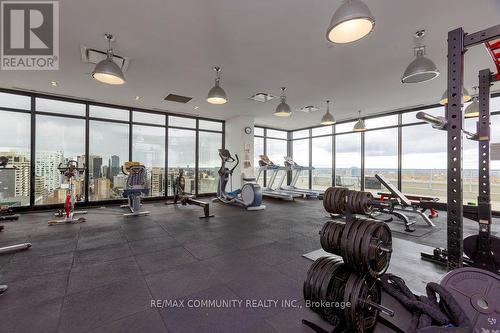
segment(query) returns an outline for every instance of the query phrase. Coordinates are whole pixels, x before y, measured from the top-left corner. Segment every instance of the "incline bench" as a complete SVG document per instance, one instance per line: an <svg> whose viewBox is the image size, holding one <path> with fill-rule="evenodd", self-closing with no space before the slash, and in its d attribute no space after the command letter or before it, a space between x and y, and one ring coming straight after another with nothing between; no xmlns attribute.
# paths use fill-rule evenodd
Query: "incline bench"
<svg viewBox="0 0 500 333"><path fill-rule="evenodd" d="M422 196L412 196L405 195L401 192L391 183L381 175L376 174L375 176L380 182L391 193L386 193L382 192L378 193L382 202L385 198L396 199L399 207L394 207L392 214L396 215L402 219L405 223L406 231L415 231L412 227L416 222L416 220L410 220L409 217L404 214L404 212L421 216L424 221L430 226L434 227L435 225L426 214L425 212L428 208L431 212L431 218L437 217L437 212L433 207L433 203L437 202L439 198L434 198Z"/></svg>

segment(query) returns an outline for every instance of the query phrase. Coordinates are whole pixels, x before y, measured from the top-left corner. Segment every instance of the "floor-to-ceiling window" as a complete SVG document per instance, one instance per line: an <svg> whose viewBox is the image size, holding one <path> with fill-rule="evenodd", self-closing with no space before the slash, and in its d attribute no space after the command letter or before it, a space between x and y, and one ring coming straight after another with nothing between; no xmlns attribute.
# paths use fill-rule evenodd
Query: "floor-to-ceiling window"
<svg viewBox="0 0 500 333"><path fill-rule="evenodd" d="M273 163L277 165L284 166L284 157L288 155L288 148L287 133L286 131L282 131L270 129L266 129L266 154ZM275 188L279 183L282 177L286 177L285 170L266 171L266 186L270 185ZM269 184L270 178L274 172L277 172L274 184ZM286 182L284 179L284 185Z"/></svg>
<svg viewBox="0 0 500 333"><path fill-rule="evenodd" d="M48 204L63 203L65 200L69 183L62 173L67 163L73 160L79 168L86 168L85 155L85 119L68 118L45 115L36 115L36 122L35 187L35 204L39 205ZM79 172L77 177L72 179L75 198L76 202L85 201L85 172Z"/></svg>
<svg viewBox="0 0 500 333"><path fill-rule="evenodd" d="M300 131L292 132L292 154L293 159L296 164L305 168L305 170L300 171L298 170L292 171L292 180L295 176L297 180L295 184L296 187L309 189L310 187L309 181L310 171L309 167L310 165L309 159L310 147L310 133L308 129L304 131ZM296 173L300 173L297 177Z"/></svg>
<svg viewBox="0 0 500 333"><path fill-rule="evenodd" d="M150 197L162 197L173 193L167 189L181 168L186 173L187 191L202 193L215 193L220 162L217 152L224 144L224 122L185 116L173 116L163 112L108 105L67 98L57 98L39 94L4 91L0 92L0 154L8 159L8 167L0 169L0 204L16 206L63 204L69 186L58 167L73 159L83 171L73 181L76 201L81 202L119 199L124 200L123 195L126 179L121 167L129 160L144 163L147 171L147 185ZM169 173L164 171L169 165Z"/></svg>
<svg viewBox="0 0 500 333"><path fill-rule="evenodd" d="M361 184L361 133L356 132L352 132L354 122L345 123L336 125L336 129L335 144L335 186L344 187L355 190L360 190L362 185Z"/></svg>
<svg viewBox="0 0 500 333"><path fill-rule="evenodd" d="M31 138L30 113L16 112L7 111L2 109L3 108L26 110L30 110L31 99L29 96L0 93L0 156L8 158L8 165L6 169L0 169L0 204L11 206L26 206L30 204L30 169L31 165L30 142Z"/></svg>
<svg viewBox="0 0 500 333"><path fill-rule="evenodd" d="M195 184L196 158L196 132L195 128L196 124L192 124L179 117L169 117L169 126L172 124L177 125L192 126L192 129L182 128L168 128L168 195L172 195L172 185L175 181L175 178L179 175L179 171L182 170L186 181L185 184L185 191L189 193L195 193L196 189Z"/></svg>
<svg viewBox="0 0 500 333"><path fill-rule="evenodd" d="M198 193L203 194L217 192L218 173L221 163L218 150L222 148L223 144L222 123L203 120L199 120L199 155L198 178Z"/></svg>
<svg viewBox="0 0 500 333"><path fill-rule="evenodd" d="M332 169L333 153L332 149L333 143L333 137L330 135L327 136L313 137L311 145L312 147L312 167L315 167L312 171L312 183L311 185L312 189L320 190L324 190L332 185ZM328 126L331 135L332 127ZM315 128L313 128L313 135L315 135Z"/></svg>
<svg viewBox="0 0 500 333"><path fill-rule="evenodd" d="M123 192L126 182L126 176L121 169L125 162L129 160L129 125L124 123L118 123L105 121L91 120L89 126L89 160L88 164L89 180L89 200L94 201L123 198Z"/></svg>
<svg viewBox="0 0 500 333"><path fill-rule="evenodd" d="M493 150L496 150L491 160L490 171L490 187L492 207L493 210L500 211L500 115L498 114L491 117L491 142L497 145ZM496 98L497 104L492 103L492 110L500 111L500 98Z"/></svg>
<svg viewBox="0 0 500 333"><path fill-rule="evenodd" d="M376 195L379 192L387 192L387 190L377 179L374 175L379 175L383 177L395 186L398 186L398 127L379 129L375 129L381 127L394 126L398 125L398 115L392 115L390 116L366 119L366 126L369 130L364 133L364 172L364 187L365 191L369 191Z"/></svg>
<svg viewBox="0 0 500 333"><path fill-rule="evenodd" d="M255 127L254 130L254 161L253 161L255 177L257 178L258 183L262 186L264 186L264 177L262 171L260 177L258 177L259 175L259 164L260 156L264 154L264 129L259 127Z"/></svg>
<svg viewBox="0 0 500 333"><path fill-rule="evenodd" d="M447 183L447 135L445 131L441 131L434 129L428 124L406 126L402 128L402 164L401 177L402 181L401 188L404 193L436 197L442 201L446 201Z"/></svg>
<svg viewBox="0 0 500 333"><path fill-rule="evenodd" d="M354 121L340 122L332 126L322 126L290 131L290 147L294 160L300 164L312 166L311 177L311 189L324 189L330 186L332 177L335 185L353 189L370 191L374 194L387 191L375 178L376 174L381 175L405 193L439 198L441 202L446 202L447 180L447 134L417 119L416 114L421 111L437 116L443 116L445 107L439 106L432 106L414 111L395 113L390 115L365 118L366 132L353 132ZM496 95L490 101L490 112L494 113L491 118L491 144L499 144L492 147L491 172L491 196L492 206L495 211L500 211L500 153L495 157L494 151L500 151L500 96ZM463 154L463 195L465 204L476 205L478 192L478 142L466 138L464 133ZM279 165L286 146L275 138L268 138L264 133L269 132L276 136L277 130L261 129L259 133L255 132L255 164L258 156L264 151ZM477 118L463 120L464 130L475 133ZM309 184L308 174L304 172L300 181L306 188ZM465 103L464 109L469 105Z"/></svg>
<svg viewBox="0 0 500 333"><path fill-rule="evenodd" d="M133 111L133 121L141 124L134 124L132 128L132 160L139 162L145 165L147 174L147 188L149 188L149 196L154 197L165 196L165 145L166 127L165 129L166 115L150 114L143 112Z"/></svg>

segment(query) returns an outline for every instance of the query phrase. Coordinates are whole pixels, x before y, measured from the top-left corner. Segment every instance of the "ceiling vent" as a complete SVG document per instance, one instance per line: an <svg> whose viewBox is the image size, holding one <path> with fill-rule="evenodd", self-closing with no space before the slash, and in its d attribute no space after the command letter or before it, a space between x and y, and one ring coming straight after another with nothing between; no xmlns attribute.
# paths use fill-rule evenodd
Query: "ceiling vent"
<svg viewBox="0 0 500 333"><path fill-rule="evenodd" d="M260 92L251 96L249 99L259 102L265 103L272 100L276 98L276 96L266 93Z"/></svg>
<svg viewBox="0 0 500 333"><path fill-rule="evenodd" d="M315 106L310 105L308 106L302 107L302 108L297 111L299 111L307 113L310 113L315 112L319 110L319 108Z"/></svg>
<svg viewBox="0 0 500 333"><path fill-rule="evenodd" d="M107 56L107 52L91 48L81 45L81 54L83 63L96 64L100 62L100 61L105 60ZM124 73L127 70L130 62L130 58L119 55L115 53L113 55L113 60L121 69Z"/></svg>
<svg viewBox="0 0 500 333"><path fill-rule="evenodd" d="M193 98L184 96L174 94L170 94L164 98L165 101L169 101L174 102L185 104L189 102Z"/></svg>

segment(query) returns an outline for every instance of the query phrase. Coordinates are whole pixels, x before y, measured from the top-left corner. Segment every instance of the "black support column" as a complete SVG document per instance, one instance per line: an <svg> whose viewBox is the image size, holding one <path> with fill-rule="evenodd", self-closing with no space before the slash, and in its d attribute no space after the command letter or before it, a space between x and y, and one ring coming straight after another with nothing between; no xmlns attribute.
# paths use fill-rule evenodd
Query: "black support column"
<svg viewBox="0 0 500 333"><path fill-rule="evenodd" d="M452 270L462 266L463 262L463 200L462 195L463 191L462 170L462 101L463 79L464 53L464 45L463 43L464 33L461 27L448 33L448 103L446 109L448 148L448 178L447 193L448 203L447 226L448 270Z"/></svg>

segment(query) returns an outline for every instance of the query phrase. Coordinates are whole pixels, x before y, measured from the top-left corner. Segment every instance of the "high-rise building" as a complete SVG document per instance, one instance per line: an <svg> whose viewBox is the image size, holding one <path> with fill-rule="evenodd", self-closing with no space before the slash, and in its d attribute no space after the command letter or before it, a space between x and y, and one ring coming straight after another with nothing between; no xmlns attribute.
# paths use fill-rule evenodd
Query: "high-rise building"
<svg viewBox="0 0 500 333"><path fill-rule="evenodd" d="M16 188L15 185L15 176L16 170L14 169L0 169L0 200L4 201L9 199L15 197Z"/></svg>
<svg viewBox="0 0 500 333"><path fill-rule="evenodd" d="M110 193L110 179L100 177L97 181L97 195L99 199L104 199L109 197Z"/></svg>
<svg viewBox="0 0 500 333"><path fill-rule="evenodd" d="M85 157L85 155L82 155L77 157L77 163L79 168L88 167L86 164ZM88 173L88 168L87 171Z"/></svg>
<svg viewBox="0 0 500 333"><path fill-rule="evenodd" d="M126 176L122 174L119 174L113 177L113 188L116 189L121 188L121 189L125 188L125 186Z"/></svg>
<svg viewBox="0 0 500 333"><path fill-rule="evenodd" d="M44 178L45 194L47 195L51 195L55 189L60 187L62 175L58 169L59 164L64 161L64 153L61 151L39 151L36 153L35 174Z"/></svg>
<svg viewBox="0 0 500 333"><path fill-rule="evenodd" d="M158 167L152 167L150 173L150 192L151 196L160 196L164 195L163 190L164 192L164 168Z"/></svg>
<svg viewBox="0 0 500 333"><path fill-rule="evenodd" d="M15 190L15 197L23 197L29 200L30 192L30 160L28 152L1 152L0 155L9 158L9 165L15 167L15 178L14 182Z"/></svg>
<svg viewBox="0 0 500 333"><path fill-rule="evenodd" d="M105 165L101 167L101 177L106 178L110 178L111 180L110 174L110 170L109 166Z"/></svg>
<svg viewBox="0 0 500 333"><path fill-rule="evenodd" d="M120 173L120 160L119 156L113 155L112 155L109 160L109 177L111 180L112 178Z"/></svg>
<svg viewBox="0 0 500 333"><path fill-rule="evenodd" d="M89 164L88 169L90 173L90 177L93 179L97 179L101 177L102 157L101 157L93 155L89 156Z"/></svg>

